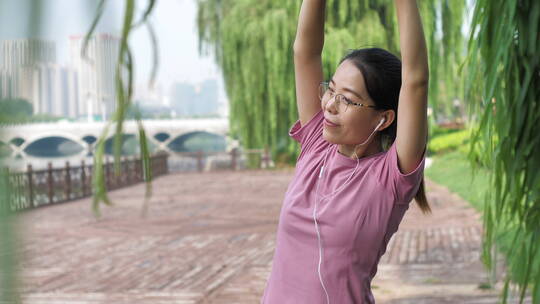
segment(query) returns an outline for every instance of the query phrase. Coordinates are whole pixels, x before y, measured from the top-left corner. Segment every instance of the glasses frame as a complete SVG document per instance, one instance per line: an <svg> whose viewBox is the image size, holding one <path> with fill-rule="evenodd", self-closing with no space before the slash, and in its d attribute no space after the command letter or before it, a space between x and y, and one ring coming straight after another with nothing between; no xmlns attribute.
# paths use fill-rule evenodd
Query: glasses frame
<svg viewBox="0 0 540 304"><path fill-rule="evenodd" d="M342 102L342 100L344 100L346 105L345 111L347 110L349 105L354 105L358 107L370 107L375 109L378 107L374 105L368 105L361 103L357 103L352 101L342 94L333 94L328 100L328 101L333 97L335 97L338 104ZM329 83L328 81L324 81L319 83L318 92L319 97L322 102L323 100L325 95L329 92L331 93L329 89Z"/></svg>

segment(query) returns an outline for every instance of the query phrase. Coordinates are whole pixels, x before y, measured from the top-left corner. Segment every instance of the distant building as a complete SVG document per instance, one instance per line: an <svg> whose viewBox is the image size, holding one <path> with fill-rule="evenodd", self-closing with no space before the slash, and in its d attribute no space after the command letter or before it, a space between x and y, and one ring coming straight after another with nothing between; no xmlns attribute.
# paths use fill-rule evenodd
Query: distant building
<svg viewBox="0 0 540 304"><path fill-rule="evenodd" d="M70 99L77 90L74 71L56 64L56 46L54 42L35 38L2 41L0 49L1 58L0 79L0 98L24 98L32 104L34 114L43 113L61 116L76 115L76 109L69 105Z"/></svg>
<svg viewBox="0 0 540 304"><path fill-rule="evenodd" d="M146 117L171 116L171 109L168 103L168 99L164 96L162 87L160 83L156 83L154 87L150 88L147 83L135 85L133 100L133 104L138 105L143 115L141 116Z"/></svg>
<svg viewBox="0 0 540 304"><path fill-rule="evenodd" d="M20 76L22 69L28 67L40 64L47 64L56 63L56 47L54 42L36 38L28 38L24 39L5 40L0 43L0 56L1 60L0 71L0 98L16 98L29 94L23 91L23 80Z"/></svg>
<svg viewBox="0 0 540 304"><path fill-rule="evenodd" d="M78 82L77 73L71 68L62 66L55 64L37 64L37 65L25 67L21 69L20 76L22 86L21 86L23 93L21 97L29 101L33 106L34 114L49 114L57 116L76 117L79 115L78 93Z"/></svg>
<svg viewBox="0 0 540 304"><path fill-rule="evenodd" d="M160 83L156 83L154 87L150 88L146 82L142 84L137 84L134 89L133 101L141 105L162 106L166 106L167 101L163 93L162 87Z"/></svg>
<svg viewBox="0 0 540 304"><path fill-rule="evenodd" d="M87 52L88 60L82 57L81 53L85 36L70 36L70 47L71 63L78 75L77 79L78 83L78 102L77 107L79 114L86 115L90 120L97 115L105 120L109 118L114 112L116 108L115 72L120 42L119 38L108 34L99 34L94 36L89 40Z"/></svg>
<svg viewBox="0 0 540 304"><path fill-rule="evenodd" d="M218 102L218 89L217 80L211 79L196 85L185 83L176 83L171 86L170 103L171 108L175 110L177 116L182 117L193 116L216 115L220 115L220 106Z"/></svg>
<svg viewBox="0 0 540 304"><path fill-rule="evenodd" d="M2 68L7 70L9 72L14 71L22 66L34 65L40 63L56 63L56 47L54 42L35 38L25 38L27 39L4 40L1 44L2 64Z"/></svg>
<svg viewBox="0 0 540 304"><path fill-rule="evenodd" d="M12 75L2 68L0 68L0 98L4 98L11 97L14 95L12 91Z"/></svg>

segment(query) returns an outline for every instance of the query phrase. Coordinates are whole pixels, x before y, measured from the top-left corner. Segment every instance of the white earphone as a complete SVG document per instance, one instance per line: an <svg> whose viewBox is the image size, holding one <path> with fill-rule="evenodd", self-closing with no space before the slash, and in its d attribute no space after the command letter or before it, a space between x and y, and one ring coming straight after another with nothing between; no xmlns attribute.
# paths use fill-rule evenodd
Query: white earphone
<svg viewBox="0 0 540 304"><path fill-rule="evenodd" d="M362 144L358 144L357 146L360 145L364 145L371 137L376 131L379 127L381 125L385 122L385 118L383 117L382 117L379 123L370 135ZM356 154L356 151L355 152Z"/></svg>
<svg viewBox="0 0 540 304"><path fill-rule="evenodd" d="M319 181L322 177L325 166L326 161L326 157L330 148L328 148L319 174L319 178L317 182L317 187L315 195L315 201L316 199L315 207L313 211L313 217L318 238L319 252L319 257L318 272L320 281L323 288L325 292L327 300L327 304L330 304L330 299L323 281L320 269L322 261L322 249L320 233L318 227L316 216L317 206L317 200L319 185ZM321 198L326 198L333 195L339 191L348 184L349 180L355 173L359 163L359 160L357 156L357 164L352 174L348 178L344 184L335 191L327 195ZM382 117L379 123L367 139L363 143L357 145L363 145L367 142L380 126L382 124L386 121L385 117ZM356 150L355 153L356 156Z"/></svg>

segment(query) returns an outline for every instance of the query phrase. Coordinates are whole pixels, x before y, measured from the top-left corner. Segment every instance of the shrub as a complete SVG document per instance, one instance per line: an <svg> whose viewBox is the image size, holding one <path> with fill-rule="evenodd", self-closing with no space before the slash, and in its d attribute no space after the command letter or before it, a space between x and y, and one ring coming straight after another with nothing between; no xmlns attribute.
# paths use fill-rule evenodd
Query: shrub
<svg viewBox="0 0 540 304"><path fill-rule="evenodd" d="M435 136L429 140L428 145L428 152L435 153L443 153L455 150L460 147L467 143L468 143L470 135L470 130L467 129L459 131L441 135Z"/></svg>

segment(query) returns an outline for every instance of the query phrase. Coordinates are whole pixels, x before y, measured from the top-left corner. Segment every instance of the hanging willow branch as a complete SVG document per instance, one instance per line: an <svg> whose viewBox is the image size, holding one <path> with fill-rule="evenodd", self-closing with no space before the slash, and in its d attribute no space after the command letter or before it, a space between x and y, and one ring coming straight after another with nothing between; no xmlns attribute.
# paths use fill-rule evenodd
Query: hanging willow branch
<svg viewBox="0 0 540 304"><path fill-rule="evenodd" d="M153 65L149 83L150 87L154 86L158 63L157 39L149 18L155 6L156 0L149 1L143 15L139 21L134 22L135 8L135 0L126 0L122 31L115 75L115 83L117 107L110 121L106 125L96 145L96 151L94 156L93 177L92 181L94 192L92 207L94 214L100 217L99 204L102 200L107 205L112 206L112 201L108 198L103 167L104 149L106 140L109 134L109 129L113 123L116 123L113 146L114 162L114 175L119 176L121 172L120 161L123 142L123 124L125 120L127 110L132 104L134 68L132 54L128 41L130 33L136 28L142 25L146 25L150 35L153 51ZM146 189L142 214L146 215L148 200L152 196L150 158L148 145L140 113L137 108L136 113L138 129L140 154L142 158L144 179L146 183ZM103 13L106 0L101 0L98 6L97 12L90 28L86 35L81 52L87 59L86 52L88 44Z"/></svg>
<svg viewBox="0 0 540 304"><path fill-rule="evenodd" d="M505 304L510 290L510 281L519 287L519 300L523 302L527 289L532 290L532 303L540 303L540 136L538 132L538 123L540 119L540 19L540 2L533 0L514 1L494 0L479 0L475 7L469 46L470 69L468 82L475 81L468 89L469 95L482 95L481 103L477 107L482 113L478 130L472 138L472 146L483 142L486 149L484 160L491 170L490 181L493 192L486 195L484 206L484 235L482 258L488 267L495 269L497 260L492 256L500 250L506 253L508 270L506 275L502 297ZM511 247L494 247L501 238L511 239Z"/></svg>
<svg viewBox="0 0 540 304"><path fill-rule="evenodd" d="M17 248L20 248L19 240L20 238L17 232L17 215L10 210L10 205L13 199L12 189L10 187L10 181L9 170L3 166L5 161L0 156L0 248L0 280L0 303L22 303L22 299L19 291L20 281L20 277L18 274L20 267L19 256Z"/></svg>
<svg viewBox="0 0 540 304"><path fill-rule="evenodd" d="M230 105L230 117L231 135L240 139L245 148L271 147L273 155L280 155L286 163L292 164L299 153L297 143L283 136L298 116L296 111L294 72L292 50L301 1L277 0L198 0L197 22L199 33L199 49L201 53L211 50L215 53L217 63L221 68ZM323 52L323 70L326 78L330 77L340 59L348 49L374 46L383 47L399 55L398 27L393 0L372 1L368 0L327 0L325 44ZM462 84L456 74L457 65L463 60L463 38L461 33L462 17L466 1L433 0L420 2L422 18L428 25L425 29L428 40L430 67L430 104L435 108L440 104L443 110L451 109L451 103L455 97L462 99ZM444 8L446 18L442 22L442 37L437 37L436 11ZM444 54L448 63L441 67L439 61Z"/></svg>

